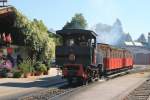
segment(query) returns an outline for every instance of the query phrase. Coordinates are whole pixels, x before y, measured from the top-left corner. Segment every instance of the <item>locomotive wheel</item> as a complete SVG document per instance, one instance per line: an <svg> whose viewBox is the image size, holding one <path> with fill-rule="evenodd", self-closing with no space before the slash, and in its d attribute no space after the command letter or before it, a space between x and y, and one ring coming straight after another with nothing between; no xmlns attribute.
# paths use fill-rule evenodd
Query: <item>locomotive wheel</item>
<svg viewBox="0 0 150 100"><path fill-rule="evenodd" d="M99 70L99 78L102 78L104 70L104 67L100 64L99 66L98 64Z"/></svg>
<svg viewBox="0 0 150 100"><path fill-rule="evenodd" d="M99 76L99 70L98 72L93 74L96 74L91 78L91 82L93 82L98 81L100 77Z"/></svg>
<svg viewBox="0 0 150 100"><path fill-rule="evenodd" d="M94 82L95 80L92 76L91 78L91 82Z"/></svg>
<svg viewBox="0 0 150 100"><path fill-rule="evenodd" d="M88 85L88 80L86 80L82 78L78 78L77 83L79 85Z"/></svg>
<svg viewBox="0 0 150 100"><path fill-rule="evenodd" d="M100 78L100 72L98 70L98 73L97 73L95 81L98 81Z"/></svg>
<svg viewBox="0 0 150 100"><path fill-rule="evenodd" d="M83 80L83 84L82 82L83 85L88 85L88 80Z"/></svg>

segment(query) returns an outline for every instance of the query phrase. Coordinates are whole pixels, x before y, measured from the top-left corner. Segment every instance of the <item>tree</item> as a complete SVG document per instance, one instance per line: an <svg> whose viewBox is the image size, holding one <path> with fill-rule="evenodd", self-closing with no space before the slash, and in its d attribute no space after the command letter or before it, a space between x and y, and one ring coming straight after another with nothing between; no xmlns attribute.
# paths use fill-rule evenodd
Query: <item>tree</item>
<svg viewBox="0 0 150 100"><path fill-rule="evenodd" d="M52 37L55 43L55 45L61 45L63 41L62 42L62 37L61 36L54 33L55 32L48 31L49 36L51 39Z"/></svg>
<svg viewBox="0 0 150 100"><path fill-rule="evenodd" d="M18 42L22 42L23 45L27 47L31 55L28 56L32 57L30 58L37 57L36 60L38 60L42 61L44 59L50 59L54 54L55 48L55 44L54 39L49 37L48 30L47 28L42 21L43 20L39 20L35 19L32 21L30 20L25 16L16 10L15 13L15 19L14 23L13 28L17 30L16 36L18 36L23 37L21 41Z"/></svg>
<svg viewBox="0 0 150 100"><path fill-rule="evenodd" d="M73 16L71 22L67 22L63 28L64 29L85 29L87 26L87 22L84 17L81 13L76 13L78 14L75 14L74 18Z"/></svg>

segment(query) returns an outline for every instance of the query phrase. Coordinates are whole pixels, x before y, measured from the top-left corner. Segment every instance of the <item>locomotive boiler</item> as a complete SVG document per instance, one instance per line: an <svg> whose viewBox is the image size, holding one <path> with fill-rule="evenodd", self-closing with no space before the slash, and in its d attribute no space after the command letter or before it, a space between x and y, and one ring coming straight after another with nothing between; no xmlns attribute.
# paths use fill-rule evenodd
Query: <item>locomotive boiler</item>
<svg viewBox="0 0 150 100"><path fill-rule="evenodd" d="M122 49L115 48L109 45L105 44L97 44L96 42L96 38L97 34L94 32L90 30L76 29L63 29L65 30L60 30L55 33L59 35L62 37L62 45L58 46L56 46L56 64L61 67L63 76L64 79L65 77L70 85L73 82L84 84L86 84L90 81L95 81L99 79L100 77L105 76L109 74L115 73L119 71L122 71L126 69L132 68L133 64L133 61L131 53L129 51Z"/></svg>

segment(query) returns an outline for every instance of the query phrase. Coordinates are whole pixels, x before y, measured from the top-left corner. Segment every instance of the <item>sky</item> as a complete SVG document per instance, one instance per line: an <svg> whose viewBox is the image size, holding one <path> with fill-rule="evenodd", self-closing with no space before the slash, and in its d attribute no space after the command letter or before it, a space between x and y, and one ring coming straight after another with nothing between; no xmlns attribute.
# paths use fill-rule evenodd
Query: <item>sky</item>
<svg viewBox="0 0 150 100"><path fill-rule="evenodd" d="M141 33L144 33L147 37L148 32L150 32L150 8L149 3L150 5L150 0L8 0L8 4L14 6L20 11L24 14L31 19L36 18L43 21L48 28L53 28L54 30L58 30L62 28L65 24L66 22L71 20L75 13L82 13L87 21L88 22L88 26L89 28L100 22L106 24L112 25L118 17L121 20L124 31L124 32L128 33L129 32L133 38L134 39L138 38Z"/></svg>

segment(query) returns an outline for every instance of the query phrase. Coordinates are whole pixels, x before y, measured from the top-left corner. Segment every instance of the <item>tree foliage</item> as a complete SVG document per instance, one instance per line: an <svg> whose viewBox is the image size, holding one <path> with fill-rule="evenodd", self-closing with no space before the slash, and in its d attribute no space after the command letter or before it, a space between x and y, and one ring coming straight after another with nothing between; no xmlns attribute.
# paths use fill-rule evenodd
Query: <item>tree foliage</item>
<svg viewBox="0 0 150 100"><path fill-rule="evenodd" d="M48 30L47 28L42 21L43 20L39 20L35 19L33 21L28 19L28 18L16 10L15 13L16 14L15 17L14 25L13 27L18 31L17 35L21 35L19 36L23 37L23 41L19 41L22 42L23 42L24 45L28 47L30 52L31 52L32 56L31 54L30 56L34 57L33 56L37 57L37 60L49 59L50 58L54 55L55 47L55 42L53 38L49 37Z"/></svg>
<svg viewBox="0 0 150 100"><path fill-rule="evenodd" d="M76 13L78 14L75 14L74 18L73 16L71 22L67 22L63 28L64 29L85 29L87 26L87 22L84 17L81 13Z"/></svg>
<svg viewBox="0 0 150 100"><path fill-rule="evenodd" d="M49 31L48 30L49 36L51 39L52 37L56 45L61 45L63 41L62 42L62 37L61 36L56 34Z"/></svg>

